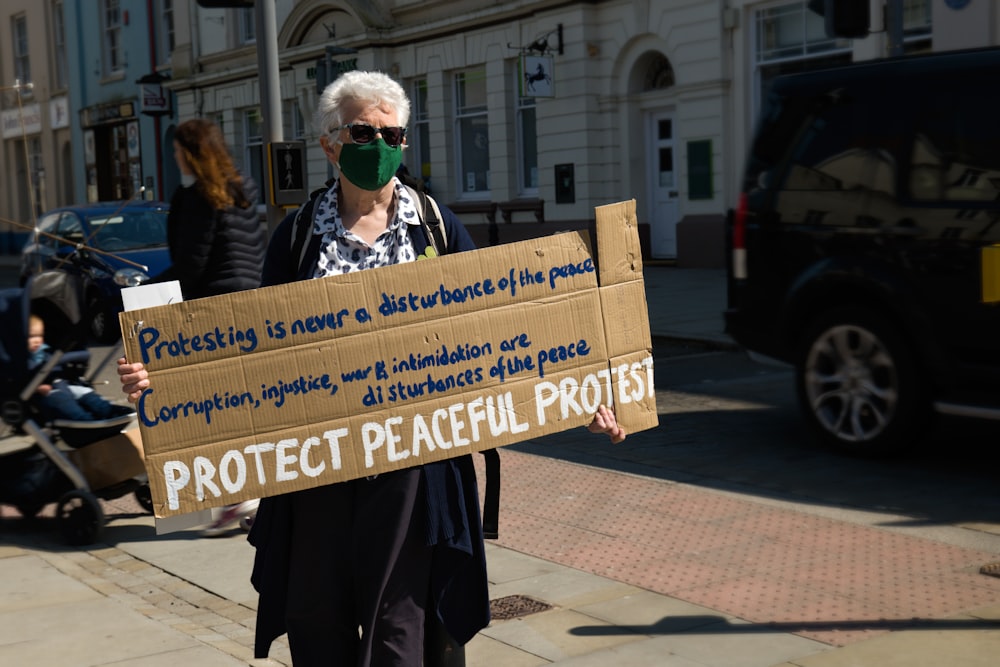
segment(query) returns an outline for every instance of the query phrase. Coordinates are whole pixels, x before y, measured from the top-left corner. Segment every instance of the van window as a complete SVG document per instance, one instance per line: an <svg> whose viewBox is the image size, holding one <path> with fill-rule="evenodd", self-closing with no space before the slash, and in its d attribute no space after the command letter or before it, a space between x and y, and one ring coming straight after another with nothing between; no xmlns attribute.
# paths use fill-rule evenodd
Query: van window
<svg viewBox="0 0 1000 667"><path fill-rule="evenodd" d="M805 120L807 124L791 155L788 176L782 188L789 190L863 190L876 191L891 195L895 193L896 165L901 139L898 119L883 99L864 84L850 89L832 89L814 99L812 115Z"/></svg>
<svg viewBox="0 0 1000 667"><path fill-rule="evenodd" d="M915 134L912 141L910 184L911 195L915 200L930 201L994 202L1000 198L1000 125L996 121L996 110L1000 104L1000 94L980 88L973 93L966 90L941 90L935 94L923 97L915 118Z"/></svg>

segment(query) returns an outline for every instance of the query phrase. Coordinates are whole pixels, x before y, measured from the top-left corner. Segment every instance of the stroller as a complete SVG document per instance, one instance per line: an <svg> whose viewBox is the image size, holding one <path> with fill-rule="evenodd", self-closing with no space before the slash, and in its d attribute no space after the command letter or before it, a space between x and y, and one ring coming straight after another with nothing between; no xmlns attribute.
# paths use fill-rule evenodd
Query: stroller
<svg viewBox="0 0 1000 667"><path fill-rule="evenodd" d="M90 353L85 349L86 324L83 320L82 295L78 279L66 272L42 272L29 279L23 288L0 288L0 316L4 323L0 330L0 502L12 506L25 518L33 518L49 503L57 503L56 516L61 533L69 544L82 545L95 542L103 531L105 518L99 499L114 499L132 492L143 509L152 513L152 501L148 483L142 476L113 483L105 488L93 489L85 474L73 462L74 452L120 433L136 419L134 413L101 420L77 421L46 418L32 400L37 388L57 367L62 378L85 387L91 383L85 376L90 364ZM49 331L61 333L61 340L48 340L54 351L48 362L35 371L29 371L27 344L28 320L31 313L41 315Z"/></svg>

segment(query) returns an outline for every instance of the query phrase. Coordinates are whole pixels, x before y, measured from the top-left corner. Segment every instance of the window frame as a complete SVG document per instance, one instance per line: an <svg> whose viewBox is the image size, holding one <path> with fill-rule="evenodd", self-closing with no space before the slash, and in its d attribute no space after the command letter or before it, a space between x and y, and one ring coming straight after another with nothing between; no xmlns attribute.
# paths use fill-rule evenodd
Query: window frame
<svg viewBox="0 0 1000 667"><path fill-rule="evenodd" d="M238 38L240 45L247 45L256 44L257 39L256 35L255 12L255 8L244 8L238 10L239 14L238 31L239 29Z"/></svg>
<svg viewBox="0 0 1000 667"><path fill-rule="evenodd" d="M176 46L175 15L175 9L173 0L160 0L160 19L159 23L161 28L160 58L162 63L170 63L173 50Z"/></svg>
<svg viewBox="0 0 1000 667"><path fill-rule="evenodd" d="M291 101L289 113L290 131L290 135L293 140L305 140L307 133L307 126L301 106L297 98Z"/></svg>
<svg viewBox="0 0 1000 667"><path fill-rule="evenodd" d="M102 0L101 5L102 69L105 77L123 76L125 67L123 59L122 34L122 9L120 0Z"/></svg>
<svg viewBox="0 0 1000 667"><path fill-rule="evenodd" d="M456 154L456 172L457 196L461 199L488 199L491 195L489 160L490 141L489 136L489 112L486 98L488 94L486 69L485 65L456 72L453 76L454 94L454 126ZM474 146L485 150L486 168L483 172L467 171L465 151ZM483 97L482 104L465 104L468 90L466 84L468 75L474 75L473 81L481 81L483 86ZM485 125L485 133L481 140L479 135L467 141L466 133L472 133L473 123ZM469 176L473 176L473 187L469 187ZM482 187L480 187L480 173L482 177Z"/></svg>
<svg viewBox="0 0 1000 667"><path fill-rule="evenodd" d="M54 88L62 90L68 88L68 66L66 42L65 5L64 0L52 0L50 7L52 19L52 53Z"/></svg>
<svg viewBox="0 0 1000 667"><path fill-rule="evenodd" d="M537 103L535 97L522 95L521 90L519 69L515 68L514 88L515 92L515 124L517 171L517 191L520 196L528 198L538 196L539 188L538 184L539 178L537 130ZM534 131L534 137L528 137L526 117L530 115L530 126ZM533 166L534 174L529 173Z"/></svg>
<svg viewBox="0 0 1000 667"><path fill-rule="evenodd" d="M27 21L25 12L11 17L11 27L13 66L15 80L22 85L31 83L30 50Z"/></svg>
<svg viewBox="0 0 1000 667"><path fill-rule="evenodd" d="M754 10L753 22L751 58L753 93L753 106L752 121L756 123L767 95L770 81L781 74L851 62L853 53L851 39L826 37L823 17L809 10L806 0L786 1L759 7ZM781 42L784 36L777 34L782 25L792 25L795 21L799 24L793 33L800 33L797 41L785 41L779 46L771 47L764 44L772 41Z"/></svg>
<svg viewBox="0 0 1000 667"><path fill-rule="evenodd" d="M408 152L412 158L407 161L411 175L428 183L431 176L431 150L429 137L430 131L430 117L427 107L427 98L428 84L427 79L423 77L414 80L411 84L411 109L409 126L406 137Z"/></svg>

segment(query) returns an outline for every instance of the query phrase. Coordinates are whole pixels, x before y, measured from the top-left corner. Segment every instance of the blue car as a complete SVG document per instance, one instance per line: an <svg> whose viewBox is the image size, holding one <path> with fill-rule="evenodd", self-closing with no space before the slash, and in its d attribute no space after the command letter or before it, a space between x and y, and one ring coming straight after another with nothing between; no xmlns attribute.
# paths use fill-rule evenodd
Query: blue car
<svg viewBox="0 0 1000 667"><path fill-rule="evenodd" d="M31 276L43 271L56 270L72 273L81 279L85 309L90 326L90 334L101 343L112 343L119 338L118 314L122 309L121 289L146 283L171 265L167 241L167 217L170 204L160 201L114 202L102 202L57 208L39 217L35 232L23 248L20 280L22 285Z"/></svg>

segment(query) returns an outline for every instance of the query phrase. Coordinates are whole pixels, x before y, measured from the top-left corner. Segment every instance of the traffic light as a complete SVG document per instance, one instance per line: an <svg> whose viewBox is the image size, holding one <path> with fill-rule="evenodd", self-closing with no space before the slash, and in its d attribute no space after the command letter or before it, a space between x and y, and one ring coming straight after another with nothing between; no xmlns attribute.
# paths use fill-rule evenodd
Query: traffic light
<svg viewBox="0 0 1000 667"><path fill-rule="evenodd" d="M809 0L808 9L824 17L826 34L830 37L853 38L865 37L869 34L870 18L870 0Z"/></svg>

